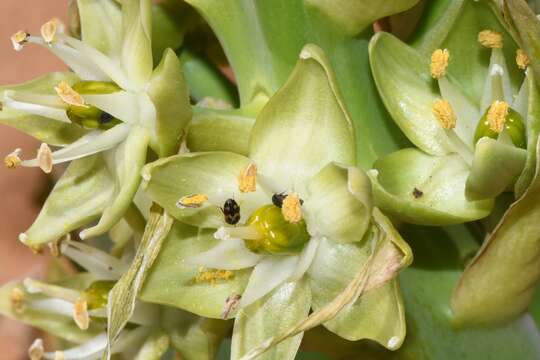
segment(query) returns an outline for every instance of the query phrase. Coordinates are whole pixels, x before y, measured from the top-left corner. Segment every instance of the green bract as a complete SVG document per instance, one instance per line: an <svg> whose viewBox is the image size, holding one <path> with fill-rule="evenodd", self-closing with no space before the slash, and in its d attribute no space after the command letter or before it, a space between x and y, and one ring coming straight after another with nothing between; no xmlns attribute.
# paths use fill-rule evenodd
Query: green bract
<svg viewBox="0 0 540 360"><path fill-rule="evenodd" d="M391 252L385 263L377 263L375 270L380 271L367 286L361 301L349 307L324 326L348 340L373 339L390 349L397 349L403 341L405 330L401 299L394 280L396 272L411 261L408 247L379 212L372 206L370 181L365 174L355 166L353 131L349 117L343 105L327 60L321 50L313 45L308 45L300 52L300 60L286 83L268 102L257 117L250 139L248 156L224 152L204 152L183 154L156 161L143 169L144 187L148 195L179 221L199 228L178 224L174 226L146 280L141 296L142 300L175 306L212 318L236 316L232 345L233 358L239 358L270 336L279 334L307 317L310 307L318 311L344 290L369 259L374 247L388 245ZM264 219L283 230L282 246L298 246L288 242L297 230L284 230L284 222L304 221L309 237L307 243L294 251L283 248L263 248L254 253L248 243L265 236L264 231L246 222L251 217L263 213ZM299 335L280 344L265 354L266 358L294 358L301 339ZM227 204L229 197L239 205L240 217L236 227L226 224ZM244 191L241 174L255 165L256 186ZM288 220L288 200L291 196L296 198L302 220ZM283 204L273 203L272 196L283 194ZM195 196L203 200L194 203L187 200ZM236 303L229 303L236 297Z"/></svg>
<svg viewBox="0 0 540 360"><path fill-rule="evenodd" d="M151 12L150 1L124 1L122 7L110 0L91 1L79 0L78 5L81 21L81 40L66 35L59 20L51 20L42 27L42 37L21 33L22 38L13 44L19 50L28 42L45 46L66 63L75 73L49 75L28 84L2 88L1 98L3 106L0 116L1 122L12 125L49 144L64 147L51 153L47 146L42 146L36 160L22 160L22 166L39 166L48 172L52 164L74 161L51 193L36 221L19 239L32 247L59 239L68 232L87 225L93 220L99 218L98 224L81 232L80 237L87 238L103 234L119 221L131 204L140 182L140 170L146 161L148 145L158 156L172 155L178 150L182 131L192 115L179 61L172 50L166 50L160 63L153 69L151 42ZM17 151L10 159L19 155Z"/></svg>

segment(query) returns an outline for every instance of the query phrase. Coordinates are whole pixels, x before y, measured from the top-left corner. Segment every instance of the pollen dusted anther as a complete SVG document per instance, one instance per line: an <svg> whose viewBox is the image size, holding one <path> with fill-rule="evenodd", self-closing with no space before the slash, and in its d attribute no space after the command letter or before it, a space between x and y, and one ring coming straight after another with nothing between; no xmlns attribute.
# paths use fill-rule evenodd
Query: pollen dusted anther
<svg viewBox="0 0 540 360"><path fill-rule="evenodd" d="M446 49L436 49L431 56L431 62L430 66L431 76L436 79L438 79L442 77L446 74L446 70L448 66L450 55L449 51Z"/></svg>
<svg viewBox="0 0 540 360"><path fill-rule="evenodd" d="M455 128L456 124L456 116L450 104L447 100L442 99L438 99L433 103L432 110L434 115L437 119L443 128L449 130Z"/></svg>
<svg viewBox="0 0 540 360"><path fill-rule="evenodd" d="M46 173L50 173L52 171L53 163L52 152L48 145L46 143L42 143L37 153L37 161L39 166L42 170L42 171Z"/></svg>
<svg viewBox="0 0 540 360"><path fill-rule="evenodd" d="M198 208L202 206L208 199L208 196L204 194L194 194L192 195L184 196L177 201L176 206L179 208Z"/></svg>
<svg viewBox="0 0 540 360"><path fill-rule="evenodd" d="M22 291L19 287L15 287L11 289L10 293L10 297L9 297L12 309L15 313L20 314L24 312L24 308L25 294L23 290Z"/></svg>
<svg viewBox="0 0 540 360"><path fill-rule="evenodd" d="M508 114L509 106L506 102L497 100L491 104L487 114L487 119L489 124L489 128L493 131L497 133L501 133L504 128L505 121Z"/></svg>
<svg viewBox="0 0 540 360"><path fill-rule="evenodd" d="M82 330L87 330L89 326L90 320L87 307L87 301L82 298L78 298L74 305L73 312L73 318L78 327Z"/></svg>
<svg viewBox="0 0 540 360"><path fill-rule="evenodd" d="M28 350L28 355L30 359L31 360L41 360L43 357L44 353L43 340L37 337L31 345Z"/></svg>
<svg viewBox="0 0 540 360"><path fill-rule="evenodd" d="M294 193L289 193L283 201L281 210L283 216L285 220L291 223L297 223L301 221L302 217L301 202L298 194Z"/></svg>
<svg viewBox="0 0 540 360"><path fill-rule="evenodd" d="M239 184L239 190L244 193L257 191L256 190L257 166L253 163L251 163L243 169L238 178Z"/></svg>
<svg viewBox="0 0 540 360"><path fill-rule="evenodd" d="M17 31L16 33L12 35L10 39L12 43L12 45L15 51L21 51L29 36L28 32L22 31Z"/></svg>
<svg viewBox="0 0 540 360"><path fill-rule="evenodd" d="M89 106L85 104L84 98L71 87L66 81L61 81L58 85L54 87L54 89L63 102L69 105L79 106L88 108Z"/></svg>
<svg viewBox="0 0 540 360"><path fill-rule="evenodd" d="M216 282L221 280L226 281L230 280L234 277L234 273L229 270L204 270L204 268L199 268L199 274L195 277L194 282L197 283L204 283L206 282L212 284L210 285L215 285Z"/></svg>
<svg viewBox="0 0 540 360"><path fill-rule="evenodd" d="M503 46L503 38L501 33L491 30L484 30L478 33L478 42L483 46L487 48L502 48Z"/></svg>
<svg viewBox="0 0 540 360"><path fill-rule="evenodd" d="M529 58L528 57L525 52L521 49L517 49L516 54L516 63L519 68L523 70L525 70L528 66L530 62Z"/></svg>
<svg viewBox="0 0 540 360"><path fill-rule="evenodd" d="M57 18L53 18L41 26L40 31L41 35L45 42L49 44L53 42L55 39L58 32L62 32L64 27L63 23Z"/></svg>
<svg viewBox="0 0 540 360"><path fill-rule="evenodd" d="M5 157L4 159L4 163L7 168L12 169L17 168L21 163L20 155L22 151L19 147Z"/></svg>

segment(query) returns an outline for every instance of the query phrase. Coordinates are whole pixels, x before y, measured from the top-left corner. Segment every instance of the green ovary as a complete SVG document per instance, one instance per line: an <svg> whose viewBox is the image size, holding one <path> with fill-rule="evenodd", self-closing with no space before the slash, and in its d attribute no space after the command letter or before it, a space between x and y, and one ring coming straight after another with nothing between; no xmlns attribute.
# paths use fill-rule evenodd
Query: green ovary
<svg viewBox="0 0 540 360"><path fill-rule="evenodd" d="M251 240L244 240L247 246L250 250L258 253L263 252L274 254L296 254L300 252L305 244L309 241L310 237L307 231L306 225L304 219L297 223L291 223L286 221L281 213L281 209L273 205L266 205L256 210L251 216L246 223L247 226L254 226L261 235L261 239Z"/></svg>
<svg viewBox="0 0 540 360"><path fill-rule="evenodd" d="M513 144L517 147L525 149L526 147L526 134L523 119L519 113L509 107L504 125L504 129L511 139ZM475 132L474 141L475 145L482 137L488 137L494 139L498 138L499 134L491 129L487 117L488 109L481 118Z"/></svg>
<svg viewBox="0 0 540 360"><path fill-rule="evenodd" d="M95 281L84 291L83 295L87 303L88 309L90 310L102 308L106 306L108 299L108 295L110 291L115 284L115 281Z"/></svg>
<svg viewBox="0 0 540 360"><path fill-rule="evenodd" d="M122 122L109 114L92 105L82 106L70 105L67 111L67 115L71 121L88 129L98 129L107 130ZM121 90L122 89L112 82L88 81L82 81L73 85L73 90L82 95L99 95L110 94Z"/></svg>

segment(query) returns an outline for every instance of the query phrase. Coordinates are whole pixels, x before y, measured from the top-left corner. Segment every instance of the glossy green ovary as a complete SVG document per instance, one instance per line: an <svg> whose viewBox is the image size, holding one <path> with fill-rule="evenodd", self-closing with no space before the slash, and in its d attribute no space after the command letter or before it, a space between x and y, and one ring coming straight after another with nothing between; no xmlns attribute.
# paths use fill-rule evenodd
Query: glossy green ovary
<svg viewBox="0 0 540 360"><path fill-rule="evenodd" d="M298 254L302 249L304 244L308 242L310 237L307 231L304 219L297 223L291 223L286 221L281 213L281 209L273 205L265 205L254 212L248 220L246 225L251 225L256 227L257 231L261 234L261 238L256 240L245 240L246 245L251 251L258 252L263 252L275 254Z"/></svg>
<svg viewBox="0 0 540 360"><path fill-rule="evenodd" d="M517 147L526 149L526 143L527 145L524 122L520 114L516 111L510 108L509 107L504 126L504 128L511 139L513 144ZM476 129L474 137L474 141L475 145L482 137L488 137L494 139L498 138L499 134L490 128L487 116L488 109L481 118Z"/></svg>
<svg viewBox="0 0 540 360"><path fill-rule="evenodd" d="M89 310L103 308L107 305L108 297L110 291L116 282L114 281L95 281L84 291L83 295L86 301Z"/></svg>
<svg viewBox="0 0 540 360"><path fill-rule="evenodd" d="M106 130L111 128L120 123L121 121L104 112L96 107L90 105L82 106L70 105L67 111L67 115L71 121L87 129L99 129ZM111 82L89 81L82 81L73 85L73 90L82 95L100 95L109 94L122 90L116 84Z"/></svg>

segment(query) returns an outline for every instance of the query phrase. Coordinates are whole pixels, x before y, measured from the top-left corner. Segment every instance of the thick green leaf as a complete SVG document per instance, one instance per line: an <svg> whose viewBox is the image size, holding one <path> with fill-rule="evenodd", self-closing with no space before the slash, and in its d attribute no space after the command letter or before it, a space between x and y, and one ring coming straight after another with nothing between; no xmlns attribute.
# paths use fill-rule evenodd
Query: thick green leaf
<svg viewBox="0 0 540 360"><path fill-rule="evenodd" d="M81 40L110 57L115 57L120 55L122 30L122 12L119 5L112 0L77 0L81 30Z"/></svg>
<svg viewBox="0 0 540 360"><path fill-rule="evenodd" d="M480 139L476 145L474 158L469 176L466 183L466 197L473 200L493 198L499 195L513 185L522 172L527 158L527 151L523 149L515 147L487 137Z"/></svg>
<svg viewBox="0 0 540 360"><path fill-rule="evenodd" d="M98 217L109 204L114 194L114 181L101 155L94 155L82 159L74 160L68 167L47 198L37 218L29 229L19 237L22 242L29 246L37 246L41 244L57 240L69 232L87 224Z"/></svg>
<svg viewBox="0 0 540 360"><path fill-rule="evenodd" d="M442 225L460 223L484 218L489 214L493 206L493 199L474 201L468 200L465 193L465 186L470 170L468 165L456 154L444 156L431 156L413 148L407 148L381 158L374 165L374 171L369 172L373 185L375 204L382 209L385 213L407 222L426 225Z"/></svg>
<svg viewBox="0 0 540 360"><path fill-rule="evenodd" d="M281 285L266 296L248 307L241 310L236 316L233 333L231 349L231 360L239 359L250 350L269 338L281 332L300 321L308 315L311 305L311 291L306 278L293 282L287 282ZM303 334L299 334L286 340L269 350L258 358L263 360L278 359L294 359L298 350Z"/></svg>
<svg viewBox="0 0 540 360"><path fill-rule="evenodd" d="M195 279L199 272L199 266L188 262L189 258L212 248L219 242L213 238L213 230L202 230L180 223L176 222L163 244L162 250L149 273L140 295L141 300L171 306L186 310L202 316L213 318L220 318L226 299L233 294L241 294L246 286L251 270L234 271L234 278L227 281L218 281L214 284L206 283L196 283Z"/></svg>
<svg viewBox="0 0 540 360"><path fill-rule="evenodd" d="M540 146L537 145L537 171L529 187L519 200L511 205L495 229L489 236L476 256L466 268L457 286L452 299L452 307L454 312L456 324L463 325L496 324L514 319L526 310L531 301L535 287L540 277L540 229L538 221L540 214L540 160L539 156Z"/></svg>
<svg viewBox="0 0 540 360"><path fill-rule="evenodd" d="M147 88L147 92L155 107L156 113L156 122L153 127L153 133L151 137L151 146L157 152L160 157L168 156L176 153L180 145L183 130L191 118L192 114L190 105L188 91L184 79L179 60L172 50L168 49L164 53L162 60L153 73Z"/></svg>
<svg viewBox="0 0 540 360"><path fill-rule="evenodd" d="M335 163L331 163L326 166L309 182L308 187L309 196L304 205L311 235L324 237L339 243L347 243L361 241L371 221L371 213L373 204L371 183L367 175L356 167L346 167Z"/></svg>
<svg viewBox="0 0 540 360"><path fill-rule="evenodd" d="M253 129L250 141L250 156L256 163L260 172L276 181L285 190L292 189L301 192L305 191L306 182L332 160L351 166L355 161L355 148L352 124L342 101L329 63L321 49L313 45L308 45L303 48L297 65L286 83L269 101L258 116Z"/></svg>
<svg viewBox="0 0 540 360"><path fill-rule="evenodd" d="M15 128L48 144L61 146L69 144L73 142L86 132L83 128L74 124L59 121L36 115L28 114L24 112L12 109L6 107L0 111L0 124L8 125ZM74 73L68 72L63 73L59 72L55 72L43 76L29 82L17 85L8 85L0 87L0 98L2 97L1 93L6 90L13 90L43 94L55 94L54 87L63 80L71 84L78 82L78 78Z"/></svg>
<svg viewBox="0 0 540 360"><path fill-rule="evenodd" d="M377 33L370 42L370 61L374 78L384 103L395 121L408 138L419 148L431 155L445 155L454 151L451 144L445 132L434 115L432 109L434 101L441 97L429 72L429 57L422 57L418 52L390 34L384 33Z"/></svg>

